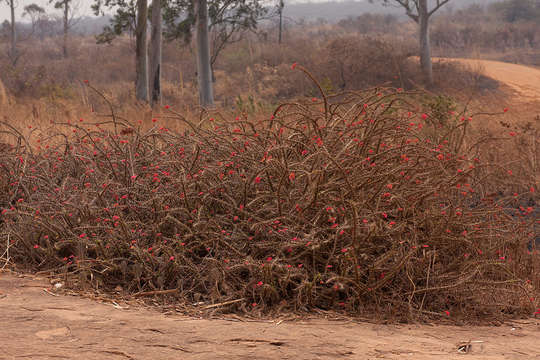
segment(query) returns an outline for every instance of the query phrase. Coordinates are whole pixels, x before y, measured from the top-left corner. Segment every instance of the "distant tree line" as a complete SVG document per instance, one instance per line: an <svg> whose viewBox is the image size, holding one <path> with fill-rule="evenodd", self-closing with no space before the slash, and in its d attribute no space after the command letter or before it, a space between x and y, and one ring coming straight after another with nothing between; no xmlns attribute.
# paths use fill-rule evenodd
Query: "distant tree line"
<svg viewBox="0 0 540 360"><path fill-rule="evenodd" d="M112 43L116 37L126 33L135 38L135 92L137 99L158 106L161 102L162 42L178 40L189 44L194 39L200 104L204 107L214 106L213 83L215 79L213 68L220 53L227 45L240 40L245 32L256 31L260 20L278 17L278 29L277 42L282 43L283 21L286 2L282 0L93 0L92 7L96 15L104 15L112 11L113 15L109 16L110 22L96 38L98 43ZM476 5L454 11L447 5L455 0L370 0L371 2L401 8L405 14L417 24L420 62L427 85L433 83L433 74L431 56L431 45L455 44L461 40L467 44L482 33L472 25L456 30L457 19L472 17L476 13L485 9ZM48 0L49 4L61 11L61 17L50 17L44 8L33 3L24 6L23 17L29 20L26 33L29 37L37 34L40 38L60 33L62 37L62 57L69 58L69 37L81 18L77 16L76 0ZM506 0L488 5L488 11L504 21L514 24L523 22L540 23L540 0ZM380 15L364 14L358 17L343 20L338 24L345 28L352 28L361 33L376 31L395 33L399 31L400 18L392 15ZM7 54L14 67L22 54L18 46L19 38L15 8L23 5L23 0L0 0L0 4L8 5L10 12L10 20L3 23L0 30L9 40ZM535 30L527 31L526 27L521 27L518 33L511 29L501 30L497 37L501 43L512 43L516 37L535 46ZM433 19L444 6L447 10L445 17L455 16L456 20L449 26L441 26ZM455 31L460 31L457 41Z"/></svg>
<svg viewBox="0 0 540 360"><path fill-rule="evenodd" d="M214 101L212 88L213 78L212 67L220 53L227 44L239 40L243 32L256 30L258 22L268 13L268 8L263 6L263 0L151 0L108 0L93 0L92 7L96 15L105 15L105 10L115 11L110 22L96 38L99 43L111 43L119 34L128 33L135 37L136 47L135 51L136 73L135 89L137 99L157 105L161 102L162 41L180 39L188 43L195 36L197 65L201 106L213 106ZM65 58L69 56L68 41L71 30L80 18L76 18L76 3L72 0L48 0L55 8L61 10L63 16L53 23L62 22L62 53ZM14 67L21 54L18 49L18 29L14 10L21 2L16 0L0 0L8 5L11 13L10 21L2 23L2 32L8 32L10 47L7 53ZM38 31L42 36L51 30L52 20L47 15L44 8L36 4L29 4L24 7L24 15L31 20L31 35ZM210 33L215 34L214 38L210 40ZM281 10L284 2L280 0ZM151 34L148 40L149 28Z"/></svg>

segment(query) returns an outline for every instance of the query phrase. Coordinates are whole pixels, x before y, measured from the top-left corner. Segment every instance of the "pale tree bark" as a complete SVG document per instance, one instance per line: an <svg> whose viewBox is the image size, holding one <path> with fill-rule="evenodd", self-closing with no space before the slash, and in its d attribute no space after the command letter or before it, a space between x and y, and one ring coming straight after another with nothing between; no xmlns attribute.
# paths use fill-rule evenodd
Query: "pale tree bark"
<svg viewBox="0 0 540 360"><path fill-rule="evenodd" d="M283 16L284 0L279 0L279 9L278 7L279 15L279 30L278 43L281 44L282 42L283 23Z"/></svg>
<svg viewBox="0 0 540 360"><path fill-rule="evenodd" d="M161 77L162 55L162 11L161 0L153 0L152 5L152 17L150 58L150 78L151 100L152 106L161 105Z"/></svg>
<svg viewBox="0 0 540 360"><path fill-rule="evenodd" d="M69 23L69 0L64 0L64 4L63 25L63 54L64 58L68 58L68 48L67 50Z"/></svg>
<svg viewBox="0 0 540 360"><path fill-rule="evenodd" d="M11 47L10 52L10 57L13 65L15 65L18 59L17 42L16 24L15 17L15 0L8 0L8 1L10 8L11 21L10 36Z"/></svg>
<svg viewBox="0 0 540 360"><path fill-rule="evenodd" d="M433 84L433 74L431 54L431 50L429 28L429 16L430 16L428 8L427 0L419 0L418 7L419 40L420 50L420 61L422 70L428 84Z"/></svg>
<svg viewBox="0 0 540 360"><path fill-rule="evenodd" d="M136 99L148 102L149 98L148 85L148 62L147 29L148 5L147 0L137 0L137 22L135 31L136 37Z"/></svg>
<svg viewBox="0 0 540 360"><path fill-rule="evenodd" d="M214 104L212 79L212 75L210 55L209 33L208 28L208 11L207 0L195 0L196 30L197 60L197 67L200 105L203 107L212 107Z"/></svg>
<svg viewBox="0 0 540 360"><path fill-rule="evenodd" d="M432 15L451 0L383 0L385 3L394 2L402 6L405 10L407 15L417 23L419 28L420 61L422 70L428 84L431 85L433 82L433 76L430 39L429 30L429 20ZM429 8L429 3L433 4L430 10Z"/></svg>

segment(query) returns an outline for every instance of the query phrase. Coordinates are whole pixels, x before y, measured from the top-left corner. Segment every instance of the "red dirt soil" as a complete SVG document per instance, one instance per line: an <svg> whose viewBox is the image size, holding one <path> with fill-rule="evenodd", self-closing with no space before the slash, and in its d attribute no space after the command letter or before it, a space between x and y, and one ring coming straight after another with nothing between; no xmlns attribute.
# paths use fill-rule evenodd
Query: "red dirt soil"
<svg viewBox="0 0 540 360"><path fill-rule="evenodd" d="M467 66L474 70L480 71L484 75L500 82L508 86L514 91L516 96L520 102L535 102L540 101L540 70L538 69L522 65L507 63L498 61L474 59L454 58L435 58L434 61L453 61L458 62Z"/></svg>

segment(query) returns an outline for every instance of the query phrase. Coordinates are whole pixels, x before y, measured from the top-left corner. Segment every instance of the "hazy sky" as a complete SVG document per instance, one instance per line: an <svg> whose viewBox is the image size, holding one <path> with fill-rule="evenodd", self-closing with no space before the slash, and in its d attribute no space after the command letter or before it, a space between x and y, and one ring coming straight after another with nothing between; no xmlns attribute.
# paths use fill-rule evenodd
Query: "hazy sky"
<svg viewBox="0 0 540 360"><path fill-rule="evenodd" d="M17 22L25 19L20 17L22 16L24 6L34 3L44 7L48 13L56 14L60 15L59 11L54 9L53 5L48 5L49 0L15 0L18 5L16 12ZM80 4L80 8L79 13L82 15L93 15L90 6L95 1L91 0L75 0ZM0 0L0 22L10 18L10 12L9 8L5 2ZM329 0L296 0L291 2L299 3L314 2L324 2ZM358 1L364 1L362 0L355 0Z"/></svg>

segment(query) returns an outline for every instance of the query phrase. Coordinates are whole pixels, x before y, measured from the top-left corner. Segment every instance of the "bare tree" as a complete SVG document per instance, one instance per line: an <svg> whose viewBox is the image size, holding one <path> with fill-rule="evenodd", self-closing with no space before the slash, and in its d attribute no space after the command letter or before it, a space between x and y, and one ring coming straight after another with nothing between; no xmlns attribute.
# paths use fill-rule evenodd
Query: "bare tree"
<svg viewBox="0 0 540 360"><path fill-rule="evenodd" d="M136 39L135 54L136 74L135 87L137 99L148 102L149 98L148 61L148 42L147 38L148 18L148 0L94 0L93 8L95 15L104 14L103 8L115 9L116 13L111 20L111 26L106 26L101 34L96 37L98 43L111 43L115 37L126 31L135 34Z"/></svg>
<svg viewBox="0 0 540 360"><path fill-rule="evenodd" d="M63 34L63 42L62 49L64 58L68 58L68 41L69 31L75 24L75 16L76 10L80 3L73 0L49 0L49 4L53 4L56 9L62 10Z"/></svg>
<svg viewBox="0 0 540 360"><path fill-rule="evenodd" d="M136 37L136 95L137 99L148 102L149 98L148 83L148 59L147 30L148 8L147 0L137 0L137 22L135 31Z"/></svg>
<svg viewBox="0 0 540 360"><path fill-rule="evenodd" d="M284 0L279 0L278 6L277 11L278 9L279 21L279 28L278 43L281 44L282 42L283 22L283 10L285 5Z"/></svg>
<svg viewBox="0 0 540 360"><path fill-rule="evenodd" d="M63 42L62 49L64 58L68 58L68 36L70 28L74 25L75 14L75 10L79 4L73 0L49 0L49 4L53 4L56 9L62 10L63 34Z"/></svg>
<svg viewBox="0 0 540 360"><path fill-rule="evenodd" d="M195 10L196 22L195 20L196 29L195 33L197 49L197 67L199 90L200 105L204 107L210 107L214 105L212 77L210 51L208 21L208 7L207 0L195 0Z"/></svg>
<svg viewBox="0 0 540 360"><path fill-rule="evenodd" d="M35 33L38 23L45 15L45 9L37 4L33 3L34 4L27 5L24 7L24 11L22 15L24 17L28 16L30 18L32 31L31 29L31 36Z"/></svg>
<svg viewBox="0 0 540 360"><path fill-rule="evenodd" d="M432 0L433 5L431 9L429 7L428 0L382 0L386 3L395 3L404 8L407 15L419 25L420 64L428 84L433 84L433 75L431 54L429 30L429 23L430 17L451 0Z"/></svg>
<svg viewBox="0 0 540 360"><path fill-rule="evenodd" d="M150 66L150 86L151 94L150 98L152 106L157 105L161 105L161 76L162 54L162 23L163 19L162 14L162 4L161 0L153 0L152 3L151 26Z"/></svg>
<svg viewBox="0 0 540 360"><path fill-rule="evenodd" d="M0 0L0 2L4 1L8 5L10 9L10 49L8 53L10 59L13 66L15 66L19 58L19 55L17 47L17 38L16 25L15 10L18 4L17 0Z"/></svg>

